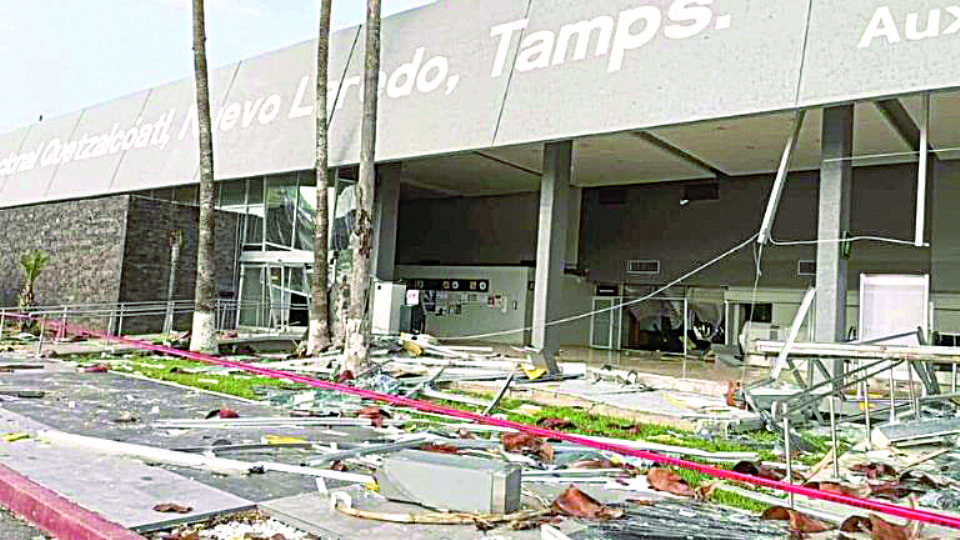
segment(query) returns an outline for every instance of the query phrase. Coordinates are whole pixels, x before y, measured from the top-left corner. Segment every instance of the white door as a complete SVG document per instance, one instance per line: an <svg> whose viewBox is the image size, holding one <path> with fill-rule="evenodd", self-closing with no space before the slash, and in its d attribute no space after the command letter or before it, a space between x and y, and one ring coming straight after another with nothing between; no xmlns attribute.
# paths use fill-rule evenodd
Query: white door
<svg viewBox="0 0 960 540"><path fill-rule="evenodd" d="M619 297L594 297L593 302L593 314L591 320L591 336L590 343L592 348L612 350L620 348L621 310Z"/></svg>

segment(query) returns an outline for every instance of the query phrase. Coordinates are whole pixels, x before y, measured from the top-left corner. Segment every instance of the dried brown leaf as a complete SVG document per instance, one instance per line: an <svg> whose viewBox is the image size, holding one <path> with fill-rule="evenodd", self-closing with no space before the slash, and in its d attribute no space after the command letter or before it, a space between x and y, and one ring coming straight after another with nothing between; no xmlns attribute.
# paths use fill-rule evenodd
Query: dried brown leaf
<svg viewBox="0 0 960 540"><path fill-rule="evenodd" d="M872 540L910 540L911 536L907 527L897 525L890 523L875 515L870 515L869 518L871 526Z"/></svg>
<svg viewBox="0 0 960 540"><path fill-rule="evenodd" d="M384 414L378 406L371 406L357 412L357 416L361 418L365 418L370 419L374 427L383 427Z"/></svg>
<svg viewBox="0 0 960 540"><path fill-rule="evenodd" d="M108 372L110 368L105 364L100 363L98 364L91 365L81 368L81 371L87 373L103 373Z"/></svg>
<svg viewBox="0 0 960 540"><path fill-rule="evenodd" d="M570 485L564 492L554 500L551 507L560 514L571 517L602 520L615 519L622 517L622 512L610 508L599 502L580 490L575 485Z"/></svg>
<svg viewBox="0 0 960 540"><path fill-rule="evenodd" d="M861 497L866 494L863 488L860 489L833 482L811 482L805 485L810 488L826 492L849 497Z"/></svg>
<svg viewBox="0 0 960 540"><path fill-rule="evenodd" d="M341 472L348 472L348 467L341 461L334 461L330 466L330 470Z"/></svg>
<svg viewBox="0 0 960 540"><path fill-rule="evenodd" d="M537 420L536 424L541 427L552 430L576 429L576 426L571 420L553 417L544 417Z"/></svg>
<svg viewBox="0 0 960 540"><path fill-rule="evenodd" d="M349 370L346 370L339 373L337 377L337 383L342 384L348 381L354 380L355 376L353 372Z"/></svg>
<svg viewBox="0 0 960 540"><path fill-rule="evenodd" d="M666 469L658 468L654 468L648 471L646 478L648 483L654 490L667 492L675 495L687 497L694 497L696 494L688 483L675 473Z"/></svg>
<svg viewBox="0 0 960 540"><path fill-rule="evenodd" d="M790 530L795 533L801 534L816 533L832 530L832 526L824 522L796 511L792 509L781 506L774 506L765 510L760 517L761 520L783 521L788 521Z"/></svg>
<svg viewBox="0 0 960 540"><path fill-rule="evenodd" d="M568 465L568 468L577 469L606 469L617 468L617 466L607 459L595 459L591 460L584 460L573 462Z"/></svg>
<svg viewBox="0 0 960 540"><path fill-rule="evenodd" d="M174 503L162 503L154 506L153 510L157 512L168 513L172 513L185 514L189 513L193 510L192 507L185 506Z"/></svg>
<svg viewBox="0 0 960 540"><path fill-rule="evenodd" d="M871 496L895 501L907 496L912 492L909 488L905 486L898 480L891 480L886 482L874 483L868 484Z"/></svg>
<svg viewBox="0 0 960 540"><path fill-rule="evenodd" d="M899 473L892 466L882 463L862 463L851 466L850 470L863 474L870 479L877 479L884 476L895 476Z"/></svg>
<svg viewBox="0 0 960 540"><path fill-rule="evenodd" d="M554 458L554 452L552 446L541 438L524 432L508 432L501 434L501 443L507 452L516 453L520 453L526 455L536 455L539 459L545 463L552 463Z"/></svg>
<svg viewBox="0 0 960 540"><path fill-rule="evenodd" d="M496 525L489 522L480 518L475 516L473 519L476 529L484 533L496 528Z"/></svg>
<svg viewBox="0 0 960 540"><path fill-rule="evenodd" d="M428 443L419 447L419 450L429 452L447 454L456 455L460 453L460 449L458 447L451 445L436 444L432 443Z"/></svg>
<svg viewBox="0 0 960 540"><path fill-rule="evenodd" d="M844 520L840 527L840 531L855 533L862 532L869 533L872 529L872 525L869 518L857 515L854 515Z"/></svg>
<svg viewBox="0 0 960 540"><path fill-rule="evenodd" d="M734 466L732 470L739 473L776 481L783 479L784 475L766 466L759 462L741 461Z"/></svg>

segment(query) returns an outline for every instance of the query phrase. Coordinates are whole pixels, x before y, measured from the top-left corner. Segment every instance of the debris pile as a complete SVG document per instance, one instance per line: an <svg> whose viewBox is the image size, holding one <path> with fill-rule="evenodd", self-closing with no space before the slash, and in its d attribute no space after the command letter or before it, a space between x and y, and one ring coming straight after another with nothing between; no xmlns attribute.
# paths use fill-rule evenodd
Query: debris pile
<svg viewBox="0 0 960 540"><path fill-rule="evenodd" d="M875 423L869 437L856 422L830 430L812 414L804 418L778 415L777 406L759 407L750 387L732 383L727 393L713 401L686 395L670 399L709 413L752 414L768 432L752 432L749 421L734 429L708 414L695 433L597 417L575 410L518 402L510 397L510 389L529 389L557 379L531 363L532 351L489 347L447 347L424 335L380 340L368 368L356 373L343 370L339 351L311 358L285 353L253 352L235 336L230 351L242 351L229 366L207 365L148 352L80 359L79 376L94 378L126 373L177 381L214 392L244 393L274 407L271 415L250 414L229 403L194 414L159 415L114 411L110 421L120 429L148 429L163 435L153 444L136 444L48 430L36 434L49 443L93 449L175 467L185 467L232 476L281 474L309 478L317 483L311 507L327 509L321 521L358 520L398 525L464 527L485 531L553 531L554 537L581 532L589 538L733 539L820 535L824 538L937 538L915 525L827 501L787 496L773 486L783 482L834 494L949 512L960 510L960 451L955 452L960 423L944 416L891 425ZM385 395L439 402L447 408L424 411L406 400L387 405L345 393L259 377L248 372L249 366L299 374ZM603 447L629 448L683 459L732 475L723 480L620 453L581 446L585 440ZM612 385L627 393L652 391L643 377L571 370L565 378L595 386ZM467 422L449 408L536 425L530 430ZM173 499L152 507L158 513L190 515L194 508ZM459 392L452 383L483 382L494 390L484 396ZM272 538L264 532L236 529L222 534L259 535ZM183 530L178 538L207 538L202 532ZM174 443L199 440L201 434L210 440L199 445ZM301 538L292 532L269 530L286 538ZM557 433L577 433L579 441Z"/></svg>

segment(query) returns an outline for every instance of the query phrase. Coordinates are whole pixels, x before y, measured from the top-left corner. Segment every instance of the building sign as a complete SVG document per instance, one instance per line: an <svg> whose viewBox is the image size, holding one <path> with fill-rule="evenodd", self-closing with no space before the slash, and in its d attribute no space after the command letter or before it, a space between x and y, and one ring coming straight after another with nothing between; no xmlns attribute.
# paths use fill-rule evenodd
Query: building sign
<svg viewBox="0 0 960 540"><path fill-rule="evenodd" d="M818 0L806 1L706 0L440 0L433 4L384 19L378 158L391 161L494 147L609 133L812 106L960 85L960 7L955 0ZM6 205L180 185L197 180L196 110L192 77L60 117L0 137L0 204ZM314 167L315 42L310 41L211 71L210 84L217 178L235 178ZM356 26L333 34L330 47L330 166L355 164L359 159L363 34Z"/></svg>
<svg viewBox="0 0 960 540"><path fill-rule="evenodd" d="M619 286L615 285L597 285L595 293L596 296L619 296Z"/></svg>
<svg viewBox="0 0 960 540"><path fill-rule="evenodd" d="M436 291L465 292L476 292L481 293L490 291L490 280L443 279L407 279L406 284L407 288L413 290Z"/></svg>
<svg viewBox="0 0 960 540"><path fill-rule="evenodd" d="M960 86L960 27L960 4L955 0L846 0L842 2L827 0L814 0L811 11L803 77L800 88L800 105L805 106L902 94L934 89Z"/></svg>

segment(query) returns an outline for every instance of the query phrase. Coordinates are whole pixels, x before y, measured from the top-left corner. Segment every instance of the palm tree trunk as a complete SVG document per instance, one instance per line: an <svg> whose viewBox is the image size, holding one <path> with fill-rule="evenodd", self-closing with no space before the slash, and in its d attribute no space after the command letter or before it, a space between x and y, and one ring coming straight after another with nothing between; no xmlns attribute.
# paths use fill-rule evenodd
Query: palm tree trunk
<svg viewBox="0 0 960 540"><path fill-rule="evenodd" d="M375 156L380 57L381 0L367 0L366 48L364 66L364 85L361 133L361 150L359 174L356 195L356 221L352 241L354 257L350 296L351 300L345 348L345 368L356 373L367 364L371 327L369 308L371 283L371 254L373 243L373 203L376 174Z"/></svg>
<svg viewBox="0 0 960 540"><path fill-rule="evenodd" d="M163 333L168 335L173 332L174 320L174 298L176 286L177 270L183 239L183 231L179 230L170 231L168 239L171 247L170 264L170 269L168 281L167 299L167 304L163 329Z"/></svg>
<svg viewBox="0 0 960 540"><path fill-rule="evenodd" d="M214 312L214 303L216 292L215 243L215 201L214 164L205 41L204 0L193 0L194 57L199 135L200 198L199 231L195 304L190 347L191 351L213 353L217 352L217 341Z"/></svg>
<svg viewBox="0 0 960 540"><path fill-rule="evenodd" d="M321 0L319 28L317 51L316 94L315 112L316 118L316 160L315 164L317 191L315 222L312 298L307 353L313 356L329 346L331 338L329 315L328 276L329 263L328 256L328 122L327 100L328 60L331 8L332 0Z"/></svg>

